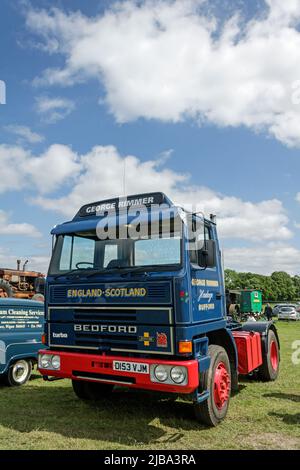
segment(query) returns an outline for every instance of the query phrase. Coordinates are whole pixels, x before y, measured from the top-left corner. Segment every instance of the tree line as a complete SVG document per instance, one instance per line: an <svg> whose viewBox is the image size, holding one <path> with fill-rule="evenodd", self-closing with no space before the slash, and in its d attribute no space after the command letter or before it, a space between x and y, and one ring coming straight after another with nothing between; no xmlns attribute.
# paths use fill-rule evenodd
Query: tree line
<svg viewBox="0 0 300 470"><path fill-rule="evenodd" d="M269 276L261 275L249 272L247 273L239 272L229 269L225 269L225 285L226 289L258 289L262 291L264 300L277 301L291 301L300 299L300 276L298 275L292 276L285 272L281 271L274 272Z"/></svg>

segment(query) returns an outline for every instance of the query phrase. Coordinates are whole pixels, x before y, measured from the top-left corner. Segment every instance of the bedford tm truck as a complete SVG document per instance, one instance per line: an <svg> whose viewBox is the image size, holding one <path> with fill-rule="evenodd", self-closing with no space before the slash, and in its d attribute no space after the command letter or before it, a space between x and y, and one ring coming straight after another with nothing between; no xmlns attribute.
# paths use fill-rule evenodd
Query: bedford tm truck
<svg viewBox="0 0 300 470"><path fill-rule="evenodd" d="M112 397L115 386L185 395L191 399L198 420L214 427L226 416L232 392L238 390L238 377L252 375L266 381L275 380L279 372L280 348L276 328L272 322L239 323L227 320L222 260L214 215L206 218L201 214L175 206L163 193L151 193L107 200L84 205L71 221L57 226L52 230L54 246L46 284L46 314L44 344L48 347L39 353L39 369L46 381L64 378L71 379L75 394L82 400L100 400L106 397Z"/></svg>

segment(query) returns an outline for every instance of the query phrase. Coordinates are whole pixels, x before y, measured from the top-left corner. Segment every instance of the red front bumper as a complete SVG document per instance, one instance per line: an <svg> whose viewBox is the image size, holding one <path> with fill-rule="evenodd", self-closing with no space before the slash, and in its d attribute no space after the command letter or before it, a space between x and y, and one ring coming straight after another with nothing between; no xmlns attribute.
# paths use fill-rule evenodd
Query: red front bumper
<svg viewBox="0 0 300 470"><path fill-rule="evenodd" d="M193 392L199 386L199 370L197 360L176 361L172 361L144 358L131 358L116 356L85 354L53 351L49 350L41 350L39 354L50 354L60 356L61 365L59 370L51 370L38 367L42 375L77 380L84 380L108 383L113 383L116 385L123 385L135 388L187 394ZM117 361L148 364L150 369L153 364L158 365L158 364L170 366L183 366L187 368L187 381L186 385L181 385L161 383L151 381L150 377L150 373L140 373L120 371L113 370L113 361Z"/></svg>

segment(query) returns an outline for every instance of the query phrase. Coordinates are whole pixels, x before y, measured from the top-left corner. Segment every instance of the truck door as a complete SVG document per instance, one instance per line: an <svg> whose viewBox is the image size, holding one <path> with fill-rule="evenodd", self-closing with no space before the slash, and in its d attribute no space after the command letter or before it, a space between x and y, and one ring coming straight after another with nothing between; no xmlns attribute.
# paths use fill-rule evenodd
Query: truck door
<svg viewBox="0 0 300 470"><path fill-rule="evenodd" d="M191 304L193 323L202 323L210 321L223 319L224 315L224 300L222 297L223 287L222 283L221 262L218 245L214 229L206 220L204 226L204 230L197 233L197 240L195 246L195 250L190 250L189 254L191 271L191 292L192 300Z"/></svg>

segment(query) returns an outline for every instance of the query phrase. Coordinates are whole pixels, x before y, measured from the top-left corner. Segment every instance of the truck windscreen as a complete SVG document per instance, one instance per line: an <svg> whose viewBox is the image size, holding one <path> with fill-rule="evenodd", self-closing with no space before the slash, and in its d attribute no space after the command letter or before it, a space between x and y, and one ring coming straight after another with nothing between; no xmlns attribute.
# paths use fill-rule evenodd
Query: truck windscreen
<svg viewBox="0 0 300 470"><path fill-rule="evenodd" d="M51 261L49 271L49 275L58 275L68 271L85 270L92 270L108 271L112 269L129 269L143 267L146 269L157 269L168 266L177 267L181 265L182 228L181 224L176 224L176 228L161 228L151 226L151 234L145 234L145 230L140 230L141 236L130 237L124 238L117 237L104 240L99 238L96 230L92 231L58 235ZM119 227L118 233L124 233L124 228Z"/></svg>

